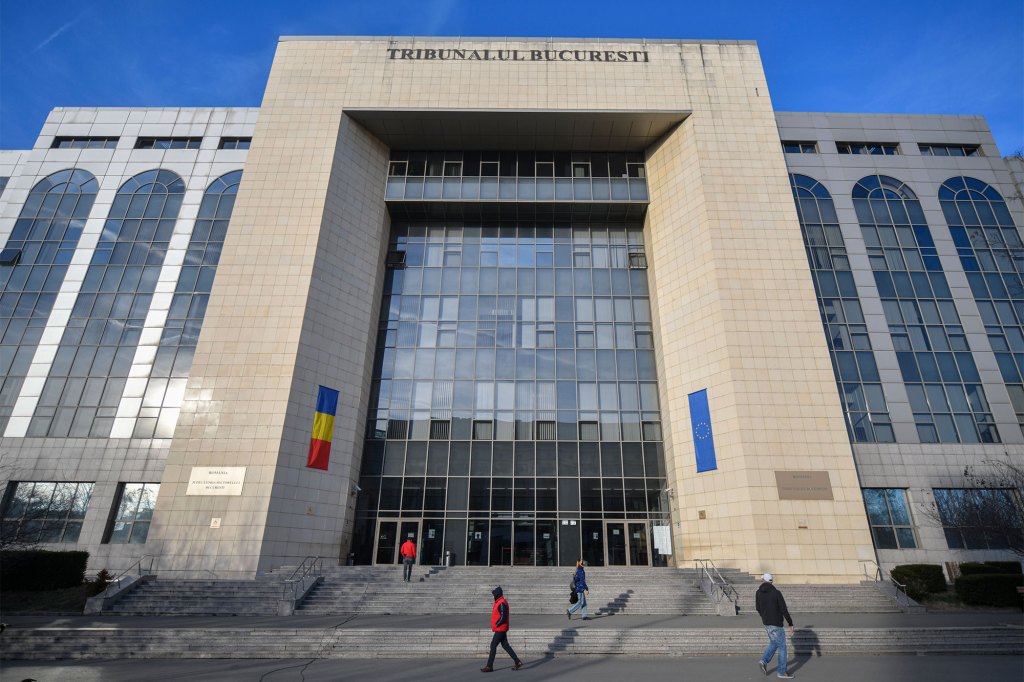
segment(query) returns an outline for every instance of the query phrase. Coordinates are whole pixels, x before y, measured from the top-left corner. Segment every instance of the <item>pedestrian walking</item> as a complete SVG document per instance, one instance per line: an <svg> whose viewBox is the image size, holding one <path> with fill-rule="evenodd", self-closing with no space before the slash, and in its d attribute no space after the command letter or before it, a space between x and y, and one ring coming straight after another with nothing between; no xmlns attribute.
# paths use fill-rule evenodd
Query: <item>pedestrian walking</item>
<svg viewBox="0 0 1024 682"><path fill-rule="evenodd" d="M402 557L404 566L403 575L404 582L410 582L413 568L416 557L416 548L411 536L400 546L400 554Z"/></svg>
<svg viewBox="0 0 1024 682"><path fill-rule="evenodd" d="M578 559L574 576L573 583L579 600L566 611L567 617L571 621L571 614L581 609L582 616L582 620L588 620L587 611L587 596L589 593L589 588L586 581L586 577L584 567L584 563L582 559Z"/></svg>
<svg viewBox="0 0 1024 682"><path fill-rule="evenodd" d="M765 573L762 577L762 582L756 593L756 610L760 615L769 639L769 643L758 662L759 666L764 674L768 675L768 665L778 650L778 657L777 677L781 679L793 679L792 675L788 673L788 654L785 630L783 626L783 619L788 622L791 636L794 631L794 625L783 595L773 584L773 574Z"/></svg>
<svg viewBox="0 0 1024 682"><path fill-rule="evenodd" d="M493 672L493 665L496 654L497 647L499 643L514 661L513 670L518 670L522 667L522 663L508 642L507 638L510 622L510 615L508 601L504 598L501 586L497 586L492 592L494 599L491 620L491 627L493 634L490 646L489 656L485 667L481 668L481 672L488 673Z"/></svg>

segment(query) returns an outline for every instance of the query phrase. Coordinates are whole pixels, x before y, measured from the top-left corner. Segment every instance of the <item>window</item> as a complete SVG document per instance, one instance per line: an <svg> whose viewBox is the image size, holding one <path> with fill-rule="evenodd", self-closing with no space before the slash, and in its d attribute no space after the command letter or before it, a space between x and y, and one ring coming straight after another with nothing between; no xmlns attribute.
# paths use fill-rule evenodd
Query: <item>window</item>
<svg viewBox="0 0 1024 682"><path fill-rule="evenodd" d="M431 420L430 425L430 440L448 440L450 435L450 420Z"/></svg>
<svg viewBox="0 0 1024 682"><path fill-rule="evenodd" d="M55 173L41 180L31 189L0 257L4 265L17 267L0 268L0 329L7 329L0 339L0 433L4 429L31 364L32 358L47 322L96 196L98 184L94 177L86 171L71 169Z"/></svg>
<svg viewBox="0 0 1024 682"><path fill-rule="evenodd" d="M1015 497L1014 491L1006 489L933 489L936 506L946 537L949 549L1004 549L1020 545L1020 535L1022 531L1020 508Z"/></svg>
<svg viewBox="0 0 1024 682"><path fill-rule="evenodd" d="M994 188L972 177L959 176L948 179L939 189L940 204L973 296L977 305L1020 426L1024 431L1024 310L1019 303L1024 297L1021 275L1024 271L1024 244L1003 198Z"/></svg>
<svg viewBox="0 0 1024 682"><path fill-rule="evenodd" d="M96 246L28 430L29 436L72 437L109 437L171 237L186 186L179 176L169 170L151 170L138 174L123 184L115 196L100 238ZM152 385L153 393L143 401L146 409L160 408L164 393Z"/></svg>
<svg viewBox="0 0 1024 682"><path fill-rule="evenodd" d="M867 331L866 322L851 271L844 241L830 193L817 180L805 175L791 174L790 178L808 258L811 268L823 324L847 422L848 433L853 442L895 442L895 437Z"/></svg>
<svg viewBox="0 0 1024 682"><path fill-rule="evenodd" d="M163 150L172 149L182 149L199 150L202 141L202 137L141 137L137 139L135 149L159 149Z"/></svg>
<svg viewBox="0 0 1024 682"><path fill-rule="evenodd" d="M867 252L914 416L920 441L928 443L998 443L1000 438L968 341L919 201L907 185L892 177L874 174L857 181L852 193L853 203L867 247Z"/></svg>
<svg viewBox="0 0 1024 682"><path fill-rule="evenodd" d="M628 256L629 260L629 269L645 269L648 267L645 252L629 252Z"/></svg>
<svg viewBox="0 0 1024 682"><path fill-rule="evenodd" d="M97 137L59 136L54 138L51 148L56 149L115 149L119 138L117 137Z"/></svg>
<svg viewBox="0 0 1024 682"><path fill-rule="evenodd" d="M478 420L473 422L473 431L472 435L474 440L492 440L493 436L493 422L488 420Z"/></svg>
<svg viewBox="0 0 1024 682"><path fill-rule="evenodd" d="M981 156L980 146L976 145L944 144L918 144L919 149L922 156L963 157L968 157Z"/></svg>
<svg viewBox="0 0 1024 682"><path fill-rule="evenodd" d="M396 177L403 177L407 175L408 161L391 161L389 164L389 176Z"/></svg>
<svg viewBox="0 0 1024 682"><path fill-rule="evenodd" d="M17 265L20 261L22 253L21 249L3 249L0 253L0 266L12 266Z"/></svg>
<svg viewBox="0 0 1024 682"><path fill-rule="evenodd" d="M386 263L388 267L396 268L400 268L404 267L406 260L406 251L393 249L388 251Z"/></svg>
<svg viewBox="0 0 1024 682"><path fill-rule="evenodd" d="M251 144L251 137L222 137L219 142L218 149L223 149L246 150L250 148Z"/></svg>
<svg viewBox="0 0 1024 682"><path fill-rule="evenodd" d="M863 143L837 142L836 145L839 154L870 155L899 155L898 145L894 143Z"/></svg>
<svg viewBox="0 0 1024 682"><path fill-rule="evenodd" d="M146 542L160 486L156 483L121 483L118 490L116 510L113 515L108 526L104 542L112 544L142 544Z"/></svg>
<svg viewBox="0 0 1024 682"><path fill-rule="evenodd" d="M3 543L25 544L46 543L74 543L78 541L83 521L87 511L94 483L60 482L11 482L8 487L2 519Z"/></svg>
<svg viewBox="0 0 1024 682"><path fill-rule="evenodd" d="M817 147L816 142L785 141L781 142L785 153L807 154L817 154Z"/></svg>
<svg viewBox="0 0 1024 682"><path fill-rule="evenodd" d="M867 513L876 549L907 549L916 548L916 541L905 490L901 489L864 489L863 494Z"/></svg>
<svg viewBox="0 0 1024 682"><path fill-rule="evenodd" d="M9 177L4 177L0 176L0 196L2 196L5 189L9 181Z"/></svg>

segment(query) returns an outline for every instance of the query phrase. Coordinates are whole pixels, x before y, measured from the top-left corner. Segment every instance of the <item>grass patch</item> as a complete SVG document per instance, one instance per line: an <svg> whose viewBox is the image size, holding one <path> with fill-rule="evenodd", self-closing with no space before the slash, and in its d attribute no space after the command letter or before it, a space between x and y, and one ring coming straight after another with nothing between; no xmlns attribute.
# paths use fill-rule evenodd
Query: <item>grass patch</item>
<svg viewBox="0 0 1024 682"><path fill-rule="evenodd" d="M4 591L0 596L0 605L4 613L82 613L91 588L88 584L73 587L43 591Z"/></svg>

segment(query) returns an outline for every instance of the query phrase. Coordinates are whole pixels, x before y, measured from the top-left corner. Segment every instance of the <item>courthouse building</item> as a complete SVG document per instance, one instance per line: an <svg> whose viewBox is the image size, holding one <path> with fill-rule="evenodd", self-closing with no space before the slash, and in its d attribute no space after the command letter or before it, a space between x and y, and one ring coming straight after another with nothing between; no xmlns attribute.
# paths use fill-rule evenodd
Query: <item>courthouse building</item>
<svg viewBox="0 0 1024 682"><path fill-rule="evenodd" d="M1005 534L944 527L938 509L966 495L1014 496L1014 490L973 491L963 468L1024 455L1024 308L1021 192L981 117L776 113L755 43L740 41L282 37L260 108L57 108L48 116L33 150L0 152L0 479L5 540L91 552L91 568L121 568L148 554L162 576L247 577L312 556L362 564L396 563L399 540L413 535L425 565L568 565L692 566L697 559L799 582L853 582L893 564L1004 558Z"/></svg>

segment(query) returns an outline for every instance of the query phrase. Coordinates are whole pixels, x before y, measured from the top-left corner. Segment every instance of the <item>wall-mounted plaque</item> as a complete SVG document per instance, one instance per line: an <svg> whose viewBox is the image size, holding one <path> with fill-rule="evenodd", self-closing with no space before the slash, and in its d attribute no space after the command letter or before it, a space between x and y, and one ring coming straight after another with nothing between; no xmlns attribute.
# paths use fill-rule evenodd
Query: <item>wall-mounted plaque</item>
<svg viewBox="0 0 1024 682"><path fill-rule="evenodd" d="M207 496L238 496L242 495L242 490L246 467L193 467L189 479L186 495Z"/></svg>
<svg viewBox="0 0 1024 682"><path fill-rule="evenodd" d="M830 500L834 499L828 471L775 471L779 500Z"/></svg>

